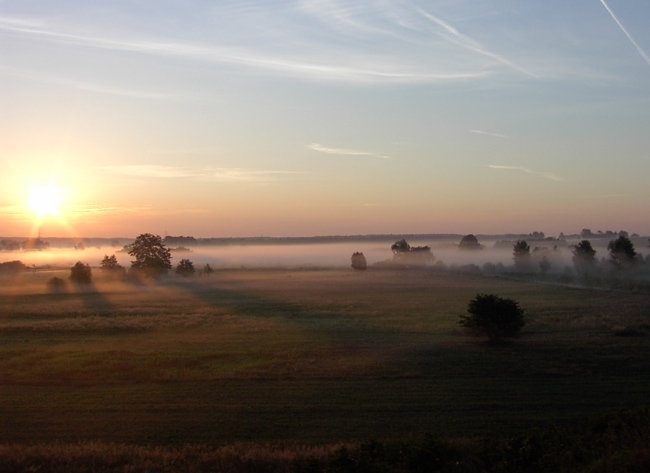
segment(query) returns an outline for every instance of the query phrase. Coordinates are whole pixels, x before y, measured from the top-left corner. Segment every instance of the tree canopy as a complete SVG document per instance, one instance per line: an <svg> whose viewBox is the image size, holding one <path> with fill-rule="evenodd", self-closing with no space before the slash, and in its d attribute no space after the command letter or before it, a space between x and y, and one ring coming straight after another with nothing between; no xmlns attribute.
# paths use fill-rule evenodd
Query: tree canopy
<svg viewBox="0 0 650 473"><path fill-rule="evenodd" d="M464 236L461 240L459 244L459 248L465 250L473 250L482 249L482 247L478 241L478 239L472 234Z"/></svg>
<svg viewBox="0 0 650 473"><path fill-rule="evenodd" d="M626 235L621 235L616 240L610 241L607 248L610 252L610 261L616 266L621 266L627 264L631 264L635 262L637 258L637 253L634 248L634 246L630 239Z"/></svg>
<svg viewBox="0 0 650 473"><path fill-rule="evenodd" d="M160 236L147 233L138 236L130 248L129 255L135 258L131 263L131 267L135 269L143 270L153 276L159 276L165 274L172 267L171 262L171 253L165 246Z"/></svg>

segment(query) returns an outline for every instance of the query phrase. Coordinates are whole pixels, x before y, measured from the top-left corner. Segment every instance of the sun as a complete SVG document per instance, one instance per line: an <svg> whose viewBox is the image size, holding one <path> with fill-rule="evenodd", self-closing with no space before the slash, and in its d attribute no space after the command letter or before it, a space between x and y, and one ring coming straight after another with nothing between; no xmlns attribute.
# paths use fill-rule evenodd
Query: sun
<svg viewBox="0 0 650 473"><path fill-rule="evenodd" d="M59 212L58 208L62 201L61 190L54 185L50 184L43 186L34 186L30 188L28 203L28 206L40 217L48 215L56 216Z"/></svg>

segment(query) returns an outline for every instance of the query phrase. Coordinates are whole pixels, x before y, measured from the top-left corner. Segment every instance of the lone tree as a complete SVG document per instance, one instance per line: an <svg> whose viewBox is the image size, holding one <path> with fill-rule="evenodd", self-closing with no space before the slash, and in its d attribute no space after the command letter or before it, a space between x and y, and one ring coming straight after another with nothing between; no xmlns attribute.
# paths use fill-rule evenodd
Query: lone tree
<svg viewBox="0 0 650 473"><path fill-rule="evenodd" d="M572 260L576 268L579 272L584 273L591 271L596 266L596 260L595 256L597 252L592 246L589 240L583 240L574 247Z"/></svg>
<svg viewBox="0 0 650 473"><path fill-rule="evenodd" d="M206 264L203 269L203 272L208 276L214 272L214 270L211 266L210 264Z"/></svg>
<svg viewBox="0 0 650 473"><path fill-rule="evenodd" d="M365 257L362 252L355 252L351 257L351 266L353 269L360 270L366 270L367 268L367 262Z"/></svg>
<svg viewBox="0 0 650 473"><path fill-rule="evenodd" d="M91 269L89 265L78 261L71 269L70 279L77 284L91 284Z"/></svg>
<svg viewBox="0 0 650 473"><path fill-rule="evenodd" d="M464 236L461 240L459 244L459 249L466 250L479 250L483 248L478 241L478 239L472 234Z"/></svg>
<svg viewBox="0 0 650 473"><path fill-rule="evenodd" d="M405 239L403 239L394 243L391 247L393 254L393 259L401 264L412 265L422 265L431 263L436 259L429 246L411 247Z"/></svg>
<svg viewBox="0 0 650 473"><path fill-rule="evenodd" d="M467 330L477 335L486 335L493 342L499 341L505 338L515 338L525 323L523 318L524 314L524 309L520 308L517 302L513 299L503 298L493 294L477 294L477 296L469 302L467 310L470 315L460 315L461 321L457 322Z"/></svg>
<svg viewBox="0 0 650 473"><path fill-rule="evenodd" d="M616 240L610 241L607 248L610 252L610 260L614 266L618 267L635 263L637 260L637 254L631 241L627 236L621 235Z"/></svg>
<svg viewBox="0 0 650 473"><path fill-rule="evenodd" d="M523 271L531 269L530 254L530 247L526 241L520 240L514 244L513 250L514 264L516 269Z"/></svg>
<svg viewBox="0 0 650 473"><path fill-rule="evenodd" d="M394 257L398 258L407 253L410 252L411 247L410 246L405 239L402 239L394 243L391 247L391 249L394 255Z"/></svg>
<svg viewBox="0 0 650 473"><path fill-rule="evenodd" d="M114 254L109 257L106 254L100 263L100 269L104 275L114 278L123 277L125 273L125 269L118 263L115 255Z"/></svg>
<svg viewBox="0 0 650 473"><path fill-rule="evenodd" d="M136 259L131 262L131 268L137 270L142 271L146 274L155 277L159 277L167 273L168 270L172 268L170 250L166 248L160 236L147 233L138 236L130 247L128 254Z"/></svg>
<svg viewBox="0 0 650 473"><path fill-rule="evenodd" d="M191 276L195 274L195 269L193 263L188 259L182 259L178 264L175 270L176 274L183 276Z"/></svg>

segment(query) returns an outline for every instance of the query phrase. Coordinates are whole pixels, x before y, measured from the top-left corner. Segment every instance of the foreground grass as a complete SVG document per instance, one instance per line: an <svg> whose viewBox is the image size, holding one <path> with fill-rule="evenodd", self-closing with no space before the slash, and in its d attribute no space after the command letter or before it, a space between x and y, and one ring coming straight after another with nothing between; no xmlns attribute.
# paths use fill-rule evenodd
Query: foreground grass
<svg viewBox="0 0 650 473"><path fill-rule="evenodd" d="M650 389L648 319L649 295L624 292L583 290L430 270L371 270L364 272L337 270L222 270L209 278L170 279L148 287L97 281L94 287L55 295L44 292L47 275L30 275L29 284L6 284L0 290L0 442L31 444L59 442L165 446L282 442L309 445L419 437L429 431L445 437L509 437L552 422L562 427L588 416L621 408L646 407ZM458 316L478 291L516 299L527 311L527 325L521 338L512 344L495 346L463 336L458 330Z"/></svg>
<svg viewBox="0 0 650 473"><path fill-rule="evenodd" d="M280 473L353 472L485 472L520 473L546 471L561 472L647 472L650 468L650 414L646 409L597 418L572 429L549 428L506 440L467 439L453 440L427 436L417 439L382 442L372 441L337 446L315 447L248 444L238 444L217 448L202 446L155 447L87 442L76 444L18 445L0 445L0 471L39 471L45 473L142 472L276 472Z"/></svg>

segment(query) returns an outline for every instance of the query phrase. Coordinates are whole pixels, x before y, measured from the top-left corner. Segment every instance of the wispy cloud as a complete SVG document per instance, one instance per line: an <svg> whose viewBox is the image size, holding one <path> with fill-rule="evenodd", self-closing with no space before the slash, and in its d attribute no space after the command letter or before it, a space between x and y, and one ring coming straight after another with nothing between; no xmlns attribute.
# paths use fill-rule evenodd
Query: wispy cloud
<svg viewBox="0 0 650 473"><path fill-rule="evenodd" d="M545 172L540 172L536 171L523 167L518 166L496 165L488 165L489 168L495 169L506 170L510 170L522 172L539 176L548 179L556 181L563 181L564 177L551 173Z"/></svg>
<svg viewBox="0 0 650 473"><path fill-rule="evenodd" d="M225 182L266 182L275 180L278 176L297 174L304 174L304 172L298 171L282 171L260 170L241 168L218 168L208 167L197 169L171 166L151 165L125 165L121 166L106 166L99 168L103 171L130 176L137 177L171 179L181 178Z"/></svg>
<svg viewBox="0 0 650 473"><path fill-rule="evenodd" d="M360 156L367 156L380 158L385 159L390 159L390 156L383 155L375 152L359 150L337 148L333 148L325 147L317 143L311 143L313 144L306 145L306 147L315 151L321 152L329 154L341 155Z"/></svg>
<svg viewBox="0 0 650 473"><path fill-rule="evenodd" d="M614 20L617 24L634 46L645 61L650 66L650 58L640 46L636 42L624 27L612 11L604 0L600 0L603 5Z"/></svg>
<svg viewBox="0 0 650 473"><path fill-rule="evenodd" d="M443 29L441 36L452 43L481 55L492 59L520 73L530 77L537 78L537 75L517 65L500 55L490 51L482 45L469 37L460 33L458 30L448 23L424 10L420 8L419 12L426 18Z"/></svg>
<svg viewBox="0 0 650 473"><path fill-rule="evenodd" d="M269 48L268 44L239 46L182 41L150 39L140 39L134 34L122 37L103 35L78 34L59 26L40 21L17 20L9 17L0 17L0 30L17 34L27 35L78 46L159 56L171 57L261 69L272 73L326 81L411 83L416 82L439 82L482 78L493 74L481 64L476 64L472 67L437 62L433 64L415 60L418 53L430 55L430 45L420 45L412 58L405 58L401 51L406 50L411 54L412 47L405 48L410 39L401 38L394 47L377 50L367 46L375 43L370 41L360 44L348 37L351 47L341 49L334 45L341 41L340 31L326 30L320 33L333 40L320 43L297 32L291 23L285 26L291 40ZM366 33L371 36L380 36L386 32L380 27L363 23L347 16L345 20L359 30L366 24ZM317 22L317 18L308 18L301 21ZM302 50L295 49L294 44L302 44ZM110 92L98 86L98 91ZM363 19L362 11L356 15ZM483 55L491 55L481 50Z"/></svg>
<svg viewBox="0 0 650 473"><path fill-rule="evenodd" d="M481 130L474 130L474 129L469 131L472 133L489 136L500 138L509 138L507 135L499 134L485 131Z"/></svg>

